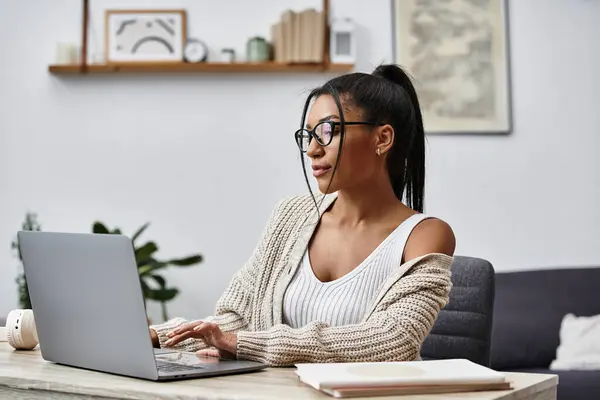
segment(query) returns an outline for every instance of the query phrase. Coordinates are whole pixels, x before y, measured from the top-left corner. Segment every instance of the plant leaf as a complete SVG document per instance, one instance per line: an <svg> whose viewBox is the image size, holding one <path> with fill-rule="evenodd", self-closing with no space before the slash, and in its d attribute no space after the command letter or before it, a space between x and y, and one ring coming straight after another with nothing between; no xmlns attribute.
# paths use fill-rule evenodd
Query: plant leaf
<svg viewBox="0 0 600 400"><path fill-rule="evenodd" d="M147 275L152 269L152 266L149 264L138 265L138 273L140 277Z"/></svg>
<svg viewBox="0 0 600 400"><path fill-rule="evenodd" d="M203 256L199 254L195 255L189 256L188 257L181 259L175 259L167 261L165 262L168 264L178 266L189 266L194 265L199 263L203 261Z"/></svg>
<svg viewBox="0 0 600 400"><path fill-rule="evenodd" d="M164 302L169 301L176 297L179 292L177 288L172 288L168 289L149 289L147 298L151 300L160 301Z"/></svg>
<svg viewBox="0 0 600 400"><path fill-rule="evenodd" d="M166 282L164 278L162 276L158 275L150 275L150 279L151 277L159 286L162 289L166 288Z"/></svg>
<svg viewBox="0 0 600 400"><path fill-rule="evenodd" d="M150 224L151 223L146 223L136 231L132 237L132 241L136 242L135 241L147 228Z"/></svg>
<svg viewBox="0 0 600 400"><path fill-rule="evenodd" d="M120 229L119 228L115 228L112 232L112 234L116 234L120 235L122 233Z"/></svg>
<svg viewBox="0 0 600 400"><path fill-rule="evenodd" d="M136 260L138 265L146 262L151 258L152 254L156 252L158 249L157 245L153 242L149 242L139 248L135 250Z"/></svg>
<svg viewBox="0 0 600 400"><path fill-rule="evenodd" d="M146 260L147 263L138 268L138 274L141 276L145 276L150 274L150 273L168 266L168 264L152 259Z"/></svg>
<svg viewBox="0 0 600 400"><path fill-rule="evenodd" d="M103 223L99 222L95 222L93 225L93 230L92 228L93 233L98 234L109 234L110 232L106 226Z"/></svg>
<svg viewBox="0 0 600 400"><path fill-rule="evenodd" d="M147 283L146 284L145 280L140 277L140 280L143 294L145 298L147 298L147 294L149 290L151 290Z"/></svg>

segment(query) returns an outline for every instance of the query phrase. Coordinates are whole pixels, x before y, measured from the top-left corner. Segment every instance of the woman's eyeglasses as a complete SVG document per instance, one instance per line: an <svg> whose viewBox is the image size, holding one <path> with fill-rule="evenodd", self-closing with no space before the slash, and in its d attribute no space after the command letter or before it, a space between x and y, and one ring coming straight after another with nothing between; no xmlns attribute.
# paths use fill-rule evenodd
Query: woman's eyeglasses
<svg viewBox="0 0 600 400"><path fill-rule="evenodd" d="M330 144L335 134L335 127L341 125L341 122L331 121L323 121L318 124L311 130L301 128L295 132L295 139L298 146L302 152L307 152L313 137L320 146L326 146ZM375 126L379 124L369 122L345 122L344 125L370 125Z"/></svg>

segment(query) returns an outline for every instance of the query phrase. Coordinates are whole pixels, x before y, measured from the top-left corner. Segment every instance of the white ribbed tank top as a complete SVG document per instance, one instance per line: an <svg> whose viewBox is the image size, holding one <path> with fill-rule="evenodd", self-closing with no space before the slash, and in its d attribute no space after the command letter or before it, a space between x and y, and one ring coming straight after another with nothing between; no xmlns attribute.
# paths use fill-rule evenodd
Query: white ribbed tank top
<svg viewBox="0 0 600 400"><path fill-rule="evenodd" d="M307 249L302 260L302 264L297 270L284 295L283 315L284 323L294 328L300 328L313 321L325 322L330 326L338 326L356 324L360 322L381 286L392 273L394 269L401 264L405 246L412 231L419 223L429 217L422 214L415 214L404 221L361 263L353 270L339 279L328 282L321 282L315 275L310 264L309 253Z"/></svg>

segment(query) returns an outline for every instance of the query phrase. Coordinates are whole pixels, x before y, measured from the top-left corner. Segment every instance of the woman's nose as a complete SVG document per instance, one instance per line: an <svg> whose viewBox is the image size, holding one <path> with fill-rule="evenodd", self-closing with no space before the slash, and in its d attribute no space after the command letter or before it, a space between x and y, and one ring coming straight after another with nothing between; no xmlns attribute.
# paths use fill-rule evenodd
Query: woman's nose
<svg viewBox="0 0 600 400"><path fill-rule="evenodd" d="M306 155L311 158L316 158L321 157L324 153L324 148L317 142L318 141L314 139L312 141L311 139Z"/></svg>

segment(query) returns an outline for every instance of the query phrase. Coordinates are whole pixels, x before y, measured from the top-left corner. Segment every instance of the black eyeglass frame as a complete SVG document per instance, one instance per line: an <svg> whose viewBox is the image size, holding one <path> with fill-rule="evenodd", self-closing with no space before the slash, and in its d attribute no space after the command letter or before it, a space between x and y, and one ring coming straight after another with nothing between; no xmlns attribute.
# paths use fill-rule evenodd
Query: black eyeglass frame
<svg viewBox="0 0 600 400"><path fill-rule="evenodd" d="M342 122L332 121L323 121L319 123L311 130L305 128L301 128L296 131L294 135L297 144L301 152L305 153L308 151L308 147L306 150L302 148L302 137L303 132L307 132L309 135L309 146L313 137L319 145L324 147L329 145L333 139L336 125L342 126ZM329 124L331 127L331 136L327 144L321 141L316 133L317 128L324 124ZM352 121L350 122L344 122L344 126L349 125L361 125L380 126L380 124L373 122L368 122Z"/></svg>

